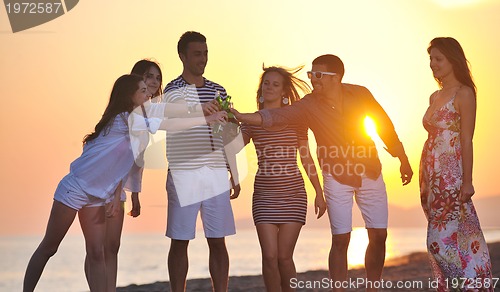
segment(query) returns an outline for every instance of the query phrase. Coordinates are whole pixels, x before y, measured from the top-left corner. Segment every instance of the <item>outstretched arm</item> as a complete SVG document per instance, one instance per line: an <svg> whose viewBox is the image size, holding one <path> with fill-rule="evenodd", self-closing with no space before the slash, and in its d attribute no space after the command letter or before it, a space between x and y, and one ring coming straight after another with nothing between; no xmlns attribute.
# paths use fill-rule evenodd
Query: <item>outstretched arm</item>
<svg viewBox="0 0 500 292"><path fill-rule="evenodd" d="M165 119L161 122L160 129L170 131L180 131L188 129L199 125L217 123L225 124L227 120L227 113L224 111L219 111L207 116L184 118L177 118Z"/></svg>
<svg viewBox="0 0 500 292"><path fill-rule="evenodd" d="M199 117L208 116L215 113L220 110L217 101L214 100L203 104L199 103L189 103L184 100L178 100L174 102L155 103L148 101L142 103L144 104L133 109L136 114L145 115L149 118L157 118L161 119L165 118L194 117Z"/></svg>
<svg viewBox="0 0 500 292"><path fill-rule="evenodd" d="M309 116L308 109L308 103L305 101L306 97L303 99L292 104L293 105L272 109L264 109L254 113L241 113L234 109L230 109L238 121L252 125L259 125L268 130L278 130L290 125L307 125ZM309 99L308 102L312 102Z"/></svg>
<svg viewBox="0 0 500 292"><path fill-rule="evenodd" d="M251 125L255 125L259 126L262 125L262 118L260 114L256 112L254 113L241 113L236 110L237 109L231 108L230 110L238 121L244 123Z"/></svg>
<svg viewBox="0 0 500 292"><path fill-rule="evenodd" d="M412 181L413 172L403 146L399 139L392 122L388 115L367 89L366 88L365 96L367 104L368 114L372 119L376 121L379 126L377 129L377 133L386 146L388 148L385 148L393 157L397 157L400 161L401 165L400 167L401 179L403 186L408 184Z"/></svg>

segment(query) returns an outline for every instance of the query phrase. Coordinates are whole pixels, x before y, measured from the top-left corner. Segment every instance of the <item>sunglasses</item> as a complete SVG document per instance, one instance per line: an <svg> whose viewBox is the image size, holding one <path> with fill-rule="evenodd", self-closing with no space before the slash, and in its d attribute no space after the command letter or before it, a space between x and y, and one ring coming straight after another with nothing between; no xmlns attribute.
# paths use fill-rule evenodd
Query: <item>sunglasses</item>
<svg viewBox="0 0 500 292"><path fill-rule="evenodd" d="M322 79L323 75L329 75L333 76L338 74L330 72L312 71L307 71L307 77L310 79L312 79L313 75L316 79Z"/></svg>

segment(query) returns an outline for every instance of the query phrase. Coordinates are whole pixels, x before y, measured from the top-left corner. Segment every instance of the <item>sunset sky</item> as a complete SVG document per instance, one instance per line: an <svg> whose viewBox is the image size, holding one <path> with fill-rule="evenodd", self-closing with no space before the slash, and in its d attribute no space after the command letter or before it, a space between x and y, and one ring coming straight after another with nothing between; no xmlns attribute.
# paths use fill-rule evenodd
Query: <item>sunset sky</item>
<svg viewBox="0 0 500 292"><path fill-rule="evenodd" d="M428 44L436 36L452 36L461 43L470 62L478 91L478 107L475 137L474 180L477 197L483 198L500 195L498 184L499 146L498 121L500 101L495 86L500 82L500 39L496 31L500 25L500 1L488 0L362 0L346 1L334 0L298 1L235 1L225 0L203 1L169 1L159 0L137 1L108 1L84 0L66 14L50 22L22 32L12 33L5 9L0 7L0 95L4 102L0 117L0 184L2 188L2 210L0 214L0 235L17 234L40 234L44 232L55 188L62 177L67 174L71 162L82 153L82 137L91 131L99 119L107 102L113 82L121 75L129 73L134 63L142 58L153 58L161 64L165 84L179 75L183 69L175 48L181 34L189 30L199 31L207 37L210 58L204 76L223 85L232 96L236 108L244 113L256 111L255 96L262 65L306 66L299 76L305 79L314 57L328 53L338 55L344 62L346 69L344 82L365 85L389 114L405 147L415 174L412 184L401 187L398 161L382 150L380 154L390 203L402 207L419 206L418 169L421 150L427 135L420 122L428 105L429 95L438 88L429 69ZM166 198L164 169L149 169L144 172L142 199L143 214L135 220L127 218L125 232L164 231ZM251 193L256 164L253 146L248 146L245 157L249 168L241 196L233 204L236 219L251 217ZM310 133L310 143L314 146L314 138Z"/></svg>

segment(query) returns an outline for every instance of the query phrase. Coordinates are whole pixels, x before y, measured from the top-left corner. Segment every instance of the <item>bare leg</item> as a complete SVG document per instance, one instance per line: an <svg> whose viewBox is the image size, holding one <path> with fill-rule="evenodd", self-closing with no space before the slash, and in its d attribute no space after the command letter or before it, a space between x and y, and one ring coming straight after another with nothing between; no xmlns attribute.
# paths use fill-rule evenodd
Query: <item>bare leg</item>
<svg viewBox="0 0 500 292"><path fill-rule="evenodd" d="M168 267L170 283L171 291L174 292L184 292L186 287L186 280L188 269L188 258L187 249L189 242L188 240L178 240L172 239L168 256Z"/></svg>
<svg viewBox="0 0 500 292"><path fill-rule="evenodd" d="M228 290L229 259L229 258L225 243L225 238L224 237L220 238L206 238L209 246L209 268L212 280L213 288L214 292L224 292Z"/></svg>
<svg viewBox="0 0 500 292"><path fill-rule="evenodd" d="M27 267L24 279L23 290L25 292L34 290L38 282L46 264L51 256L55 254L60 244L74 220L77 211L66 206L58 201L54 201L52 207L44 238L32 256Z"/></svg>
<svg viewBox="0 0 500 292"><path fill-rule="evenodd" d="M124 216L124 209L122 208L118 216L112 217L106 217L106 230L104 252L106 267L106 283L107 290L105 291L111 292L116 291L118 257L118 253L120 245ZM85 275L88 282L89 279L89 265L88 258L86 255L85 260Z"/></svg>
<svg viewBox="0 0 500 292"><path fill-rule="evenodd" d="M281 281L279 268L278 263L278 226L274 224L256 224L256 227L261 248L262 256L262 273L266 288L266 291L270 292L279 291L281 290Z"/></svg>
<svg viewBox="0 0 500 292"><path fill-rule="evenodd" d="M278 263L281 281L281 285L282 291L293 291L296 289L292 289L290 283L291 278L296 278L297 276L296 270L293 259L293 254L294 250L302 225L301 223L289 223L285 224L279 224L278 247Z"/></svg>
<svg viewBox="0 0 500 292"><path fill-rule="evenodd" d="M350 240L351 232L344 234L338 234L332 235L332 244L329 256L329 270L331 279L335 281L346 281L347 279L348 266L347 257L347 251ZM339 289L334 289L334 291L345 291L341 288Z"/></svg>
<svg viewBox="0 0 500 292"><path fill-rule="evenodd" d="M381 277L385 260L385 244L387 236L387 229L381 229L367 228L368 232L369 242L366 252L365 257L365 264L367 277L372 283L381 279ZM378 290L373 288L371 289L367 289L367 291L376 291Z"/></svg>
<svg viewBox="0 0 500 292"><path fill-rule="evenodd" d="M81 227L85 238L86 252L86 259L87 281L91 291L106 291L106 268L104 256L105 224L105 212L104 205L100 207L90 207L82 208L78 213Z"/></svg>
<svg viewBox="0 0 500 292"><path fill-rule="evenodd" d="M89 273L90 266L89 268L89 263L87 255L85 256L84 265L84 270L87 283L89 282L89 274L90 272Z"/></svg>
<svg viewBox="0 0 500 292"><path fill-rule="evenodd" d="M124 217L124 209L122 204L120 211L118 215L113 217L106 217L106 227L105 242L104 251L106 267L106 275L107 279L106 284L108 292L112 292L116 291L117 274L118 258L118 254L120 246Z"/></svg>

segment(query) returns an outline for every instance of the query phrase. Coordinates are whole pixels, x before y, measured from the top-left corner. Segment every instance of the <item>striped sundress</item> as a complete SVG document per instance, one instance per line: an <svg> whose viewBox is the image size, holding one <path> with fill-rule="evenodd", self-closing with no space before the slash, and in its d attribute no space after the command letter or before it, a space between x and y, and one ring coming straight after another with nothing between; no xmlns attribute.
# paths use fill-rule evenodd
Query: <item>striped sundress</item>
<svg viewBox="0 0 500 292"><path fill-rule="evenodd" d="M242 132L252 139L256 150L258 162L258 170L255 176L253 199L252 200L252 211L254 223L259 224L265 223L270 224L279 224L296 222L305 224L307 205L307 197L302 176L297 164L297 151L299 146L298 140L307 140L307 128L298 128L294 126L289 126L281 130L275 131L268 131L259 126L243 125Z"/></svg>

